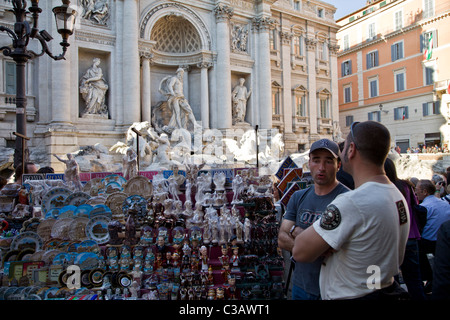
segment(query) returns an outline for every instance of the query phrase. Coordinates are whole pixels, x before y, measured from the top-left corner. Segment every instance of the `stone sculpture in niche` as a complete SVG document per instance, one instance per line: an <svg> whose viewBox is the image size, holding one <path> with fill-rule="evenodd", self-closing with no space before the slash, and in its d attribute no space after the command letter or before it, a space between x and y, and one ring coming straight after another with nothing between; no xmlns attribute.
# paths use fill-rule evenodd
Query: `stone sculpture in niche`
<svg viewBox="0 0 450 320"><path fill-rule="evenodd" d="M245 122L246 109L247 101L250 96L252 92L252 89L249 90L244 86L245 80L244 78L240 78L239 83L233 90L232 94L233 104L233 114L232 118L233 120L233 124Z"/></svg>
<svg viewBox="0 0 450 320"><path fill-rule="evenodd" d="M99 58L94 58L92 65L81 78L80 83L80 92L86 104L85 109L82 115L84 117L90 114L99 115L108 118L108 109L105 103L106 93L109 87L104 78L102 70L99 66L101 61Z"/></svg>
<svg viewBox="0 0 450 320"><path fill-rule="evenodd" d="M184 68L178 68L175 76L168 76L162 79L159 88L160 93L167 97L167 106L172 115L168 124L162 128L164 132L171 133L174 129L181 128L188 129L188 123L191 122L194 128L201 127L197 123L195 117L189 104L183 93L183 84Z"/></svg>

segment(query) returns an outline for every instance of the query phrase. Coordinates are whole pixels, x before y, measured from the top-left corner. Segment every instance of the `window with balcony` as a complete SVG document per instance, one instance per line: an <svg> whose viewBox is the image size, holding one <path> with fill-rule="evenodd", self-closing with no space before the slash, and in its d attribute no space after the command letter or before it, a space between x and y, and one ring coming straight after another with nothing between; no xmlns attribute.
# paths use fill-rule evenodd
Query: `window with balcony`
<svg viewBox="0 0 450 320"><path fill-rule="evenodd" d="M394 108L394 120L404 120L409 118L408 106L404 106L400 107Z"/></svg>
<svg viewBox="0 0 450 320"><path fill-rule="evenodd" d="M435 30L430 30L422 33L420 36L420 49L422 53L426 51L428 49L430 42L430 38L431 40L432 49L433 48L437 48L437 44L438 40L437 35L437 30L433 29Z"/></svg>

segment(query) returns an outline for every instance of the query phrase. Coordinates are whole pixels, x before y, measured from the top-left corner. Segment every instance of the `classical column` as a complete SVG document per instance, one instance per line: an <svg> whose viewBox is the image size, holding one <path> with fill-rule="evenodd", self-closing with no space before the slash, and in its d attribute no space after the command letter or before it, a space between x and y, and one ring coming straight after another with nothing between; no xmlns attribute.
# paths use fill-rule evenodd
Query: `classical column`
<svg viewBox="0 0 450 320"><path fill-rule="evenodd" d="M282 42L282 63L283 95L283 106L284 128L284 132L287 134L292 133L292 120L293 112L291 82L291 42L293 35L289 32L281 32L280 34Z"/></svg>
<svg viewBox="0 0 450 320"><path fill-rule="evenodd" d="M123 35L123 113L124 125L128 126L135 122L141 122L140 111L140 64L138 44L139 35L138 20L139 22L137 0L125 0L123 8L123 27L122 29Z"/></svg>
<svg viewBox="0 0 450 320"><path fill-rule="evenodd" d="M151 87L150 64L150 58L151 58L150 54L142 54L141 59L142 57L142 121L147 121L151 124Z"/></svg>
<svg viewBox="0 0 450 320"><path fill-rule="evenodd" d="M310 135L316 136L318 132L318 128L317 124L318 118L317 94L316 81L316 45L317 41L311 37L305 37L306 51L307 62L308 82L308 97L309 115Z"/></svg>
<svg viewBox="0 0 450 320"><path fill-rule="evenodd" d="M181 65L180 68L182 68L184 70L183 79L183 93L186 99L189 101L189 91L190 93L189 84L189 72L191 67L188 65Z"/></svg>
<svg viewBox="0 0 450 320"><path fill-rule="evenodd" d="M201 70L201 93L200 91L201 97L201 116L202 128L204 129L208 129L209 127L209 92L208 73L208 69L211 65L212 64L205 62L203 62L197 65Z"/></svg>
<svg viewBox="0 0 450 320"><path fill-rule="evenodd" d="M331 114L333 122L335 121L339 121L339 105L338 94L339 90L338 83L338 78L337 69L338 71L337 62L337 53L339 49L339 46L335 44L329 44L329 58L330 63L329 68L330 68L331 88L331 95L332 93L331 102Z"/></svg>
<svg viewBox="0 0 450 320"><path fill-rule="evenodd" d="M253 26L259 31L258 38L258 50L259 56L258 75L259 87L258 85L259 93L259 119L260 129L272 129L272 121L271 76L270 51L270 40L269 35L270 29L274 22L274 20L267 17L253 19Z"/></svg>
<svg viewBox="0 0 450 320"><path fill-rule="evenodd" d="M114 119L118 130L122 130L122 126L124 122L123 113L123 65L123 33L119 31L116 36L115 59L115 63L111 66L114 77L112 77L112 85L113 87L112 92L115 96L115 106L111 106L111 118ZM116 1L116 9L115 22L116 26L123 26L123 13L124 4L123 0L121 1Z"/></svg>
<svg viewBox="0 0 450 320"><path fill-rule="evenodd" d="M217 46L217 57L216 70L217 88L216 92L217 98L217 106L216 113L217 125L219 129L232 128L231 80L230 55L230 44L229 21L233 13L233 9L223 4L218 4L214 10L216 18Z"/></svg>
<svg viewBox="0 0 450 320"><path fill-rule="evenodd" d="M78 93L78 83L74 87L71 83L71 71L70 67L71 63L71 54L69 49L66 54L65 60L55 61L51 61L51 70L52 76L51 80L52 84L51 105L51 124L58 124L67 125L71 124L71 110L72 102L71 96L72 86ZM53 52L61 49L56 46L54 46Z"/></svg>

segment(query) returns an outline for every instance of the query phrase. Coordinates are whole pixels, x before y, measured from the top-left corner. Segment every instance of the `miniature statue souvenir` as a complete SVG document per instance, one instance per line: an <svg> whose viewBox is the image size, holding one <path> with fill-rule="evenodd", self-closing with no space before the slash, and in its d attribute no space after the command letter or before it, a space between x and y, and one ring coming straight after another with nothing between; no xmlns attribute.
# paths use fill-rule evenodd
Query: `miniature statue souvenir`
<svg viewBox="0 0 450 320"><path fill-rule="evenodd" d="M111 220L108 224L108 230L110 238L109 240L109 244L112 245L119 245L122 243L122 239L119 236L119 234L122 230L122 225L119 221L115 220Z"/></svg>
<svg viewBox="0 0 450 320"><path fill-rule="evenodd" d="M137 213L137 211L133 209L129 209L131 210L128 210L128 216L125 228L125 239L123 243L127 245L135 245L139 241L136 237L136 229L135 216Z"/></svg>
<svg viewBox="0 0 450 320"><path fill-rule="evenodd" d="M233 179L232 183L233 195L232 202L230 203L235 204L242 203L242 201L240 198L240 196L244 189L244 183L243 179L241 175L237 174Z"/></svg>
<svg viewBox="0 0 450 320"><path fill-rule="evenodd" d="M80 180L79 171L79 167L77 161L74 159L72 154L68 153L67 156L67 160L62 159L55 154L53 154L58 160L66 164L66 168L64 172L64 180L68 183L73 183L75 187L79 191L83 189L83 187Z"/></svg>
<svg viewBox="0 0 450 320"><path fill-rule="evenodd" d="M219 172L215 174L214 173L213 181L215 186L215 190L218 191L223 191L225 190L226 176L224 172Z"/></svg>
<svg viewBox="0 0 450 320"><path fill-rule="evenodd" d="M209 263L208 256L208 251L206 247L207 246L201 246L199 251L200 253L201 267L201 271L205 272L207 271L209 266L208 261Z"/></svg>
<svg viewBox="0 0 450 320"><path fill-rule="evenodd" d="M232 256L230 260L232 268L231 271L234 272L240 272L239 263L240 259L239 258L239 247L237 246L233 246L232 249Z"/></svg>
<svg viewBox="0 0 450 320"><path fill-rule="evenodd" d="M123 163L123 177L127 180L128 180L138 175L137 168L137 155L133 148L129 147L126 152L126 154L123 158L122 165Z"/></svg>
<svg viewBox="0 0 450 320"><path fill-rule="evenodd" d="M245 242L249 242L251 237L250 238L251 227L251 223L249 219L247 218L245 218L244 223L244 240Z"/></svg>
<svg viewBox="0 0 450 320"><path fill-rule="evenodd" d="M190 227L191 219L193 218L194 212L192 206L192 201L190 200L186 200L184 203L184 207L185 207L184 211L182 213L182 217L185 223L185 225L188 229Z"/></svg>
<svg viewBox="0 0 450 320"><path fill-rule="evenodd" d="M148 246L152 244L153 242L153 230L150 226L146 225L141 228L141 232L142 234L140 238L140 245L144 246Z"/></svg>

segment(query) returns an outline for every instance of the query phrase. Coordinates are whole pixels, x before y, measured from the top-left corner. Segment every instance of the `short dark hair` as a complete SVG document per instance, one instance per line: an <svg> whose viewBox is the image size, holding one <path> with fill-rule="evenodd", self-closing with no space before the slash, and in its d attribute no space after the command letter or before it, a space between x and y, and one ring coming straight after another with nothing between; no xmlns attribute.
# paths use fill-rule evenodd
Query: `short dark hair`
<svg viewBox="0 0 450 320"><path fill-rule="evenodd" d="M23 172L22 163L19 163L17 167L15 169L15 181L16 181L20 178L21 178L24 173L26 174L29 173L28 170L28 166L32 165L36 165L34 164L36 163L28 161L30 162L25 162L25 167L24 165L25 172Z"/></svg>
<svg viewBox="0 0 450 320"><path fill-rule="evenodd" d="M417 182L416 187L420 185L421 189L425 190L429 195L434 195L434 194L436 191L436 187L434 183L430 180L426 179L422 179Z"/></svg>
<svg viewBox="0 0 450 320"><path fill-rule="evenodd" d="M351 134L347 135L347 139L356 139L355 143L362 157L367 160L379 166L384 166L384 164L390 149L391 141L389 130L385 126L378 122L369 120L370 121L361 122L354 126L353 131L353 138Z"/></svg>
<svg viewBox="0 0 450 320"><path fill-rule="evenodd" d="M54 173L54 169L52 167L46 166L45 167L41 167L37 172L38 173Z"/></svg>

